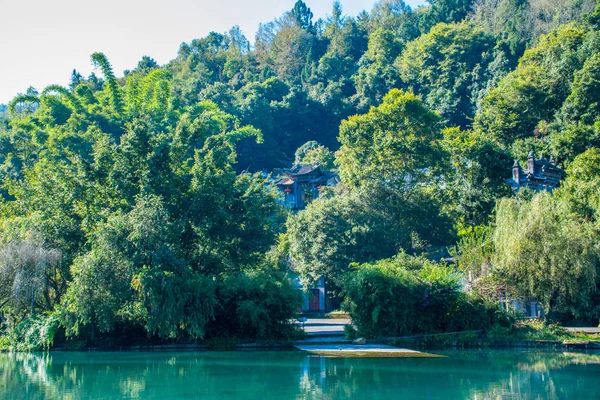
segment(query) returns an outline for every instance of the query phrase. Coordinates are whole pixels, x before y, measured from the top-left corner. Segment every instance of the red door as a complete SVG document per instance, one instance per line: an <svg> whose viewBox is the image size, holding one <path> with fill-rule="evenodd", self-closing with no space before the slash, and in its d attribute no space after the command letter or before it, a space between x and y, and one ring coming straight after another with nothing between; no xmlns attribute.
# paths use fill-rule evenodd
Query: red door
<svg viewBox="0 0 600 400"><path fill-rule="evenodd" d="M320 290L318 289L311 289L310 291L309 306L309 311L320 311L321 309L320 294Z"/></svg>

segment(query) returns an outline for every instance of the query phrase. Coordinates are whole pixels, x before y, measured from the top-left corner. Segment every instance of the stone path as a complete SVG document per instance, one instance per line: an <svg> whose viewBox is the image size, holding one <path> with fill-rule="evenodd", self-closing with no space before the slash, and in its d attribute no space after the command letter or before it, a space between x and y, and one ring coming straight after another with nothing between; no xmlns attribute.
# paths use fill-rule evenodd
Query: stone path
<svg viewBox="0 0 600 400"><path fill-rule="evenodd" d="M304 324L304 329L307 334L311 336L315 335L344 335L344 325L349 324L351 320L347 319L324 319L310 318Z"/></svg>

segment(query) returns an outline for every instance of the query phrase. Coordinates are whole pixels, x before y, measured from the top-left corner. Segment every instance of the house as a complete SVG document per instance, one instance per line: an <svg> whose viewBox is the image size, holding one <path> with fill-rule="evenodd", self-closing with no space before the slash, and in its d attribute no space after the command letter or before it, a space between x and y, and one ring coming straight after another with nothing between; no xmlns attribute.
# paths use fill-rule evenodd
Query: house
<svg viewBox="0 0 600 400"><path fill-rule="evenodd" d="M554 189L560 186L560 182L566 175L565 171L558 167L552 157L545 159L542 153L538 159L535 159L533 150L528 154L527 164L527 168L523 170L516 159L513 166L513 175L511 179L507 179L505 182L518 191L521 187L527 187L537 191L545 190L550 192Z"/></svg>
<svg viewBox="0 0 600 400"><path fill-rule="evenodd" d="M282 169L274 170L277 176L273 182L280 194L279 203L285 207L295 211L303 210L310 202L319 197L319 193L322 188L335 186L339 182L339 178L336 172L324 170L318 163L313 164L298 164L288 169Z"/></svg>

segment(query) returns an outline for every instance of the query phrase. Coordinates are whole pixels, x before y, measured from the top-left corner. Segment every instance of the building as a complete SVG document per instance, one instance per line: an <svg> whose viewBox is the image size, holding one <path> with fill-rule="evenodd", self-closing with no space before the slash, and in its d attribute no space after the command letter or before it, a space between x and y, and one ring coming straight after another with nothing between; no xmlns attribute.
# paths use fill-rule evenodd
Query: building
<svg viewBox="0 0 600 400"><path fill-rule="evenodd" d="M322 188L335 186L339 181L338 174L332 171L323 170L319 164L298 164L289 169L280 169L275 171L277 176L273 182L280 194L279 200L280 204L294 211L302 210L313 200L319 197L319 193Z"/></svg>
<svg viewBox="0 0 600 400"><path fill-rule="evenodd" d="M505 182L518 191L521 187L527 187L537 191L545 190L550 192L554 189L560 186L560 182L566 175L565 171L557 166L553 158L545 159L542 153L538 159L535 159L533 150L528 154L527 167L524 171L516 159L513 166L513 175L511 179L507 179Z"/></svg>

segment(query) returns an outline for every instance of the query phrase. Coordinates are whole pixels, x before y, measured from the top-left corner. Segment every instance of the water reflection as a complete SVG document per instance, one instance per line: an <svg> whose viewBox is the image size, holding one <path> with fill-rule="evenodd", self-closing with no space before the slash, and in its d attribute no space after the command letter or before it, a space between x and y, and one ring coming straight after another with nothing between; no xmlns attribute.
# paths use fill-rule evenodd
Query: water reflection
<svg viewBox="0 0 600 400"><path fill-rule="evenodd" d="M396 398L459 399L465 398L480 399L557 399L600 398L600 389L597 384L600 373L600 354L497 351L458 351L447 353L448 359L346 359L311 356L298 352L102 353L0 354L0 397L8 399L102 399L125 398L135 399L194 398L212 399L235 398L260 399L392 399Z"/></svg>

